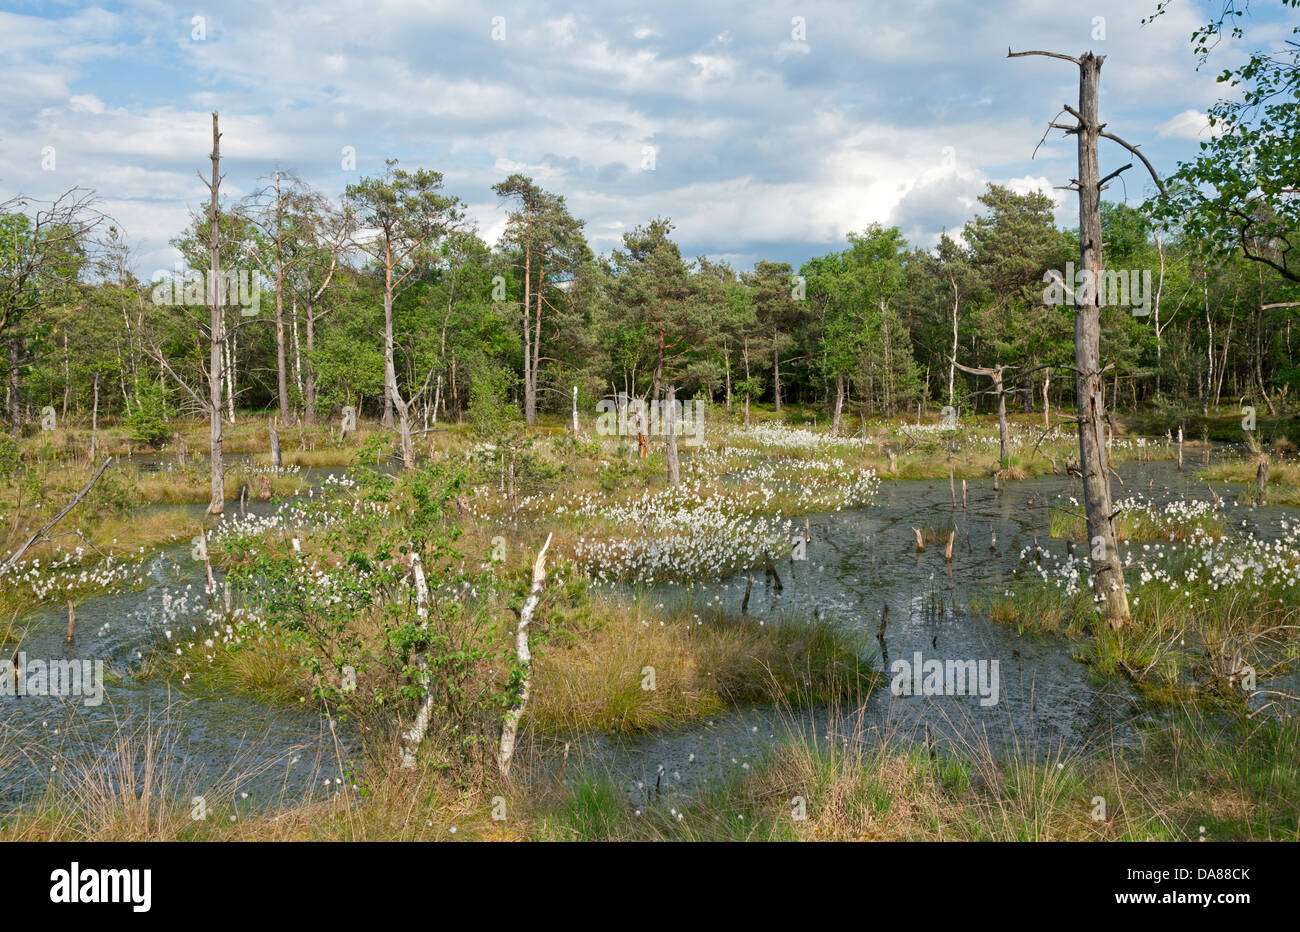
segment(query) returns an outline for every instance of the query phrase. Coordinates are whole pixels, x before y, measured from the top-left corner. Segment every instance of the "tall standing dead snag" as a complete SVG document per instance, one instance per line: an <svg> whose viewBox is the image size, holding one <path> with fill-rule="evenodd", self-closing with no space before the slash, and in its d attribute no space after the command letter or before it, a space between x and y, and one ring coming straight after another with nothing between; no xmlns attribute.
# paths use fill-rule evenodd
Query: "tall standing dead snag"
<svg viewBox="0 0 1300 932"><path fill-rule="evenodd" d="M1066 104L1061 109L1075 118L1076 124L1049 123L1049 127L1077 137L1078 175L1068 187L1079 191L1080 237L1079 287L1073 291L1075 309L1075 366L1081 469L1094 591L1108 625L1117 630L1129 623L1130 615L1115 527L1103 432L1106 416L1099 345L1103 246L1100 195L1107 182L1129 168L1129 164L1099 179L1098 144L1102 136L1118 143L1143 162L1163 194L1164 188L1149 161L1132 145L1106 131L1098 116L1099 77L1104 57L1087 52L1078 57L1043 51L1013 52L1009 48L1008 57L1038 55L1070 61L1080 69L1080 84L1078 109ZM1064 283L1069 289L1076 283Z"/></svg>

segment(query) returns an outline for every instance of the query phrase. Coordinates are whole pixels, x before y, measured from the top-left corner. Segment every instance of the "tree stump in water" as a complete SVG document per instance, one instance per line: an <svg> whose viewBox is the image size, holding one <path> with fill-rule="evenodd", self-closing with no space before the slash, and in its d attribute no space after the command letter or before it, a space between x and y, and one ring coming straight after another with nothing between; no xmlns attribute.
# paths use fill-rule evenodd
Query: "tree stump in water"
<svg viewBox="0 0 1300 932"><path fill-rule="evenodd" d="M268 421L270 437L270 448L271 464L273 468L278 470L282 468L282 461L280 437L273 418Z"/></svg>
<svg viewBox="0 0 1300 932"><path fill-rule="evenodd" d="M768 576L773 580L775 592L779 593L783 591L783 585L772 560L770 556L765 556L764 560L765 564L765 570Z"/></svg>
<svg viewBox="0 0 1300 932"><path fill-rule="evenodd" d="M270 476L265 474L261 476L261 487L258 496L261 501L271 501L271 480Z"/></svg>

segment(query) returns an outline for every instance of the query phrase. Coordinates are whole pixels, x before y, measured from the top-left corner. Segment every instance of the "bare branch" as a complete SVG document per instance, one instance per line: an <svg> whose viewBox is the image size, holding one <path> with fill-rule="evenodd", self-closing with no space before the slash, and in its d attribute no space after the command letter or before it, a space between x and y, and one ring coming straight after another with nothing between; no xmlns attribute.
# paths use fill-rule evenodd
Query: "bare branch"
<svg viewBox="0 0 1300 932"><path fill-rule="evenodd" d="M176 373L159 347L158 348L150 339L147 343L149 350L172 377L176 383L195 399L202 410L207 411L210 407L210 402L203 399L188 382Z"/></svg>
<svg viewBox="0 0 1300 932"><path fill-rule="evenodd" d="M0 566L0 576L9 571L30 547L72 510L76 505L80 503L97 481L103 472L113 460L111 456L106 458L88 482L76 496L48 522L38 530Z"/></svg>
<svg viewBox="0 0 1300 932"><path fill-rule="evenodd" d="M1099 136L1107 138L1118 143L1139 158L1148 170L1153 180L1163 196L1167 197L1168 193L1149 160L1134 146L1112 133L1103 130L1099 132Z"/></svg>
<svg viewBox="0 0 1300 932"><path fill-rule="evenodd" d="M1031 160L1035 157L1038 150L1046 140L1047 135L1051 128L1056 128L1064 130L1067 132L1077 131L1077 129L1066 126L1062 124L1058 124L1054 122L1056 118L1054 116L1053 121L1049 121L1048 125L1038 143L1035 147L1031 156ZM1061 114L1058 111L1057 118Z"/></svg>
<svg viewBox="0 0 1300 932"><path fill-rule="evenodd" d="M1019 52L1013 52L1008 46L1008 58L1031 56L1037 55L1065 60L1069 61L1077 65L1081 64L1080 59L1060 53L1049 52L1040 50L1030 50Z"/></svg>
<svg viewBox="0 0 1300 932"><path fill-rule="evenodd" d="M1123 172L1133 167L1131 162L1109 174L1100 180L1099 185L1100 190L1106 183L1108 181L1118 176Z"/></svg>

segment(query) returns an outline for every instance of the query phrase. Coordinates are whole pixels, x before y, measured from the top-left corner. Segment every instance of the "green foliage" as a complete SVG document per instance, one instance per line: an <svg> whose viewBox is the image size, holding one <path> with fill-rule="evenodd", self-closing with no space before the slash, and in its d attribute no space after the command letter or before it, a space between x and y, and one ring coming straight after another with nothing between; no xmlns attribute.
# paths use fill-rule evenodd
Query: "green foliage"
<svg viewBox="0 0 1300 932"><path fill-rule="evenodd" d="M824 348L820 358L823 378L847 386L872 408L892 412L909 405L922 393L921 371L914 357L909 329L897 306L907 278L906 244L899 230L875 224L849 236L850 246L844 252L811 260L800 269L805 278L808 297L818 315L817 334Z"/></svg>
<svg viewBox="0 0 1300 932"><path fill-rule="evenodd" d="M1296 195L1296 181L1300 176L1300 42L1300 26L1291 27L1292 41L1250 51L1244 61L1224 69L1216 79L1229 92L1208 111L1210 133L1199 144L1200 154L1192 161L1180 163L1177 171L1166 180L1167 195L1153 196L1146 206L1160 221L1177 226L1208 249L1224 256L1240 249L1245 256L1270 268L1292 282L1300 282L1300 268L1294 257L1300 241L1300 199ZM1222 38L1245 39L1237 4L1224 3L1222 14L1194 32L1191 40L1203 66ZM1300 0L1282 0L1283 7L1300 8ZM1162 15L1168 3L1161 3L1156 15Z"/></svg>
<svg viewBox="0 0 1300 932"><path fill-rule="evenodd" d="M733 418L746 400L807 407L812 417L894 417L920 402L988 411L987 382L953 371L952 358L971 366L1005 365L1014 400L1041 409L1045 387L1053 410L1072 404L1073 311L1044 301L1044 274L1076 256L1077 233L1056 229L1051 198L990 184L960 240L944 235L933 250L910 247L899 229L872 225L798 269L762 259L746 272L703 256L686 260L665 217L635 227L605 260L594 257L564 199L515 174L494 187L511 209L501 242L490 244L458 226L461 204L443 193L440 173L389 166L383 174L350 187L348 210L328 208L303 186L289 184L287 215L222 213L223 253L238 271L271 270L267 221L285 233L287 377L291 406L333 422L346 405L371 418L384 409L385 241L401 258L391 267L394 364L398 390L422 420L437 393L439 425L467 421L475 438L515 453L522 449L520 415L534 386L539 414L567 417L574 387L585 419L598 399L623 391L655 401L673 384L680 398L730 402ZM1148 316L1114 304L1103 308L1102 355L1114 368L1117 409L1160 408L1179 420L1237 399L1284 418L1300 384L1300 337L1292 321L1300 285L1282 266L1297 225L1295 197L1270 186L1294 175L1294 81L1261 58L1231 73L1261 103L1256 117L1232 110L1234 132L1211 140L1197 170L1171 183L1172 198L1153 215L1117 203L1102 204L1106 267L1151 274ZM0 317L7 312L20 350L20 401L30 409L67 399L68 421L84 423L96 401L104 425L125 417L133 443L161 445L168 433L152 383L186 384L206 394L203 309L154 304L148 284L134 280L121 232L112 229L93 283L76 280L85 258L72 246L19 282L4 270L38 242L37 211L21 206L0 218ZM239 405L273 405L278 393L275 327L241 328L233 346ZM1247 233L1209 225L1255 181L1232 158L1258 169L1261 194ZM337 257L324 228L345 222L383 233ZM205 217L174 241L192 268L204 265ZM528 345L523 341L524 278L529 279ZM1225 173L1219 200L1205 172ZM157 365L147 346L159 348L168 368ZM535 363L538 371L528 387L521 376Z"/></svg>
<svg viewBox="0 0 1300 932"><path fill-rule="evenodd" d="M608 779L585 778L569 790L562 807L555 817L555 824L550 827L567 840L596 841L611 840L626 815L626 805L614 782Z"/></svg>
<svg viewBox="0 0 1300 932"><path fill-rule="evenodd" d="M0 434L0 478L10 483L17 470L21 459L19 442L8 434Z"/></svg>
<svg viewBox="0 0 1300 932"><path fill-rule="evenodd" d="M123 420L132 440L137 443L144 444L157 448L162 446L171 438L172 430L167 421L167 402L165 390L156 383L148 382L141 385L133 406Z"/></svg>
<svg viewBox="0 0 1300 932"><path fill-rule="evenodd" d="M497 439L503 437L520 423L518 408L510 401L509 395L516 382L513 373L505 368L480 359L472 369L467 419L473 432L479 437Z"/></svg>
<svg viewBox="0 0 1300 932"><path fill-rule="evenodd" d="M554 454L561 459L595 459L601 455L602 447L598 439L594 436L568 433L551 441L551 446Z"/></svg>
<svg viewBox="0 0 1300 932"><path fill-rule="evenodd" d="M643 483L647 480L646 460L628 458L624 453L615 457L600 466L597 476L597 482L601 489L607 492L614 492Z"/></svg>
<svg viewBox="0 0 1300 932"><path fill-rule="evenodd" d="M317 532L305 542L311 556L283 546L271 546L259 535L227 541L232 564L230 578L257 609L269 632L291 646L310 680L315 698L373 724L393 724L398 713L407 716L427 694L433 697L430 741L440 753L464 760L482 760L498 727L515 678L512 652L502 653L496 581L490 570L472 570L459 547L460 527L455 518L455 500L467 491L464 473L458 468L436 463L403 474L400 480L366 468L356 471L357 486L318 497L305 507L319 519ZM427 606L422 612L413 568L417 558L427 582ZM490 672L493 662L506 668L505 677Z"/></svg>

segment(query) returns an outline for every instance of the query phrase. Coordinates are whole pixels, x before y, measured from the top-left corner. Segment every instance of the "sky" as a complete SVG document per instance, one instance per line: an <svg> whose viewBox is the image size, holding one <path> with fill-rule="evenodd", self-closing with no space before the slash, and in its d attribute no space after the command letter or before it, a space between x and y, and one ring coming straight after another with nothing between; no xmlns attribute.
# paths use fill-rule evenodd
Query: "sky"
<svg viewBox="0 0 1300 932"><path fill-rule="evenodd" d="M48 199L75 185L93 189L133 246L136 274L146 280L178 258L169 245L207 194L196 170L210 170L211 110L220 111L225 195L235 200L261 187L277 168L293 172L331 196L397 157L403 167L437 169L490 244L501 235L506 213L490 186L514 171L565 197L597 253L617 248L623 233L656 216L671 217L684 256L708 255L747 270L760 258L799 263L844 246L847 235L872 223L898 226L915 245L932 246L942 230L956 231L980 209L976 199L990 182L1052 194L1061 226L1077 226L1076 194L1052 189L1076 175L1075 143L1054 130L1032 159L1034 148L1064 103L1077 104L1077 67L1041 57L1006 59L1007 48L1103 54L1101 114L1110 131L1139 146L1162 174L1193 156L1206 131L1205 110L1224 92L1213 76L1252 48L1282 39L1289 30L1271 4L1255 0L1244 43L1225 42L1200 71L1188 39L1210 10L1202 0L1174 0L1170 11L1143 27L1156 0L884 2L487 2L197 2L183 7L156 0L97 5L0 1L0 202L16 194ZM1139 204L1151 187L1139 163L1106 196ZM1103 139L1102 174L1131 160Z"/></svg>

